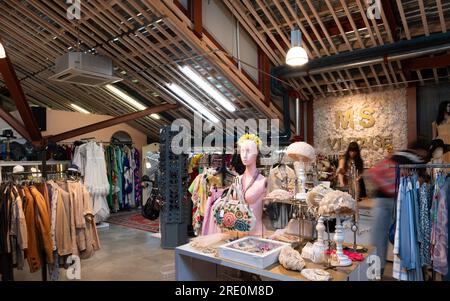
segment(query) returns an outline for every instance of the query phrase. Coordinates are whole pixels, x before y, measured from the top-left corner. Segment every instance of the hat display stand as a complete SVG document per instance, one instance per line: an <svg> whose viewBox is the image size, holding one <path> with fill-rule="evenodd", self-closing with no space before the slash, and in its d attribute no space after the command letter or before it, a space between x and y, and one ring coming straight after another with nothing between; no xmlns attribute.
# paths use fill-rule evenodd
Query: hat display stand
<svg viewBox="0 0 450 301"><path fill-rule="evenodd" d="M342 226L341 218L340 214L336 213L336 227L334 239L336 243L336 252L335 256L332 260L331 263L333 266L342 267L353 265L351 260L348 256L343 253L344 231L343 224Z"/></svg>
<svg viewBox="0 0 450 301"><path fill-rule="evenodd" d="M359 227L359 220L357 212L359 211L356 207L356 212L352 215L351 228L350 228L353 233L353 245L351 248L347 248L349 251L357 253L364 253L365 249L364 247L357 244L357 234ZM349 193L355 200L359 200L359 184L358 180L359 174L354 163L352 163L350 174L350 178ZM356 202L356 206L358 206L358 202Z"/></svg>
<svg viewBox="0 0 450 301"><path fill-rule="evenodd" d="M306 182L307 178L306 171L306 164L311 162L315 160L315 151L312 146L305 142L294 142L288 146L286 152L289 157L294 160L294 168L297 178L297 189L295 199L300 200L306 200Z"/></svg>

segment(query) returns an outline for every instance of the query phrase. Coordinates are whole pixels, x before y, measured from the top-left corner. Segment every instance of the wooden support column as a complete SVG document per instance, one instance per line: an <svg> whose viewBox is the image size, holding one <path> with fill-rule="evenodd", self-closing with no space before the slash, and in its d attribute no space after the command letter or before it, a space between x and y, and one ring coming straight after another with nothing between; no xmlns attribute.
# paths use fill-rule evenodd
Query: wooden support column
<svg viewBox="0 0 450 301"><path fill-rule="evenodd" d="M0 58L0 72L3 76L3 80L10 94L10 98L14 101L19 112L26 129L29 134L29 138L33 141L41 141L42 139L41 133L38 126L30 107L26 99L20 83L15 72L12 64L7 55L5 58Z"/></svg>
<svg viewBox="0 0 450 301"><path fill-rule="evenodd" d="M189 0L188 3L188 7L190 14L191 19L193 23L193 31L198 38L202 38L203 30L202 8L202 0Z"/></svg>
<svg viewBox="0 0 450 301"><path fill-rule="evenodd" d="M259 85L260 89L264 96L264 102L266 106L270 106L271 102L271 82L270 78L268 74L270 73L270 64L269 59L265 52L259 47L258 48L258 61L259 69L264 72L260 72L258 73Z"/></svg>
<svg viewBox="0 0 450 301"><path fill-rule="evenodd" d="M307 106L306 110L307 120L307 140L306 142L314 146L314 120L313 101L311 100L309 100L306 105Z"/></svg>
<svg viewBox="0 0 450 301"><path fill-rule="evenodd" d="M417 105L417 97L416 92L417 94L416 88L415 86L411 86L406 89L407 111L407 131L408 144L409 144L417 140Z"/></svg>
<svg viewBox="0 0 450 301"><path fill-rule="evenodd" d="M82 135L106 128L112 126L119 124L128 122L150 115L154 113L158 113L178 108L180 106L177 104L165 104L146 109L141 111L128 114L122 116L114 117L110 119L93 124L83 127L62 133L56 135L44 137L45 140L53 142L57 142L61 141Z"/></svg>
<svg viewBox="0 0 450 301"><path fill-rule="evenodd" d="M398 25L396 19L393 8L392 7L391 0L381 0L381 4L382 8L383 9L387 19L388 24L390 28L392 35L394 41L398 41L399 39Z"/></svg>

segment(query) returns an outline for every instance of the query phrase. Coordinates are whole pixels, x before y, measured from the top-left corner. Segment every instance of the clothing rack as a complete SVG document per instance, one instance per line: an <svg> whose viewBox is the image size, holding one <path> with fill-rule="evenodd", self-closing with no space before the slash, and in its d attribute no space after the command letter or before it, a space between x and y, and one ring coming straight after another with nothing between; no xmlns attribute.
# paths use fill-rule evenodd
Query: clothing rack
<svg viewBox="0 0 450 301"><path fill-rule="evenodd" d="M390 165L389 168L410 168L414 169L425 168L450 168L450 164L446 163L429 163L427 164L404 164L394 165Z"/></svg>
<svg viewBox="0 0 450 301"><path fill-rule="evenodd" d="M97 143L101 143L105 145L135 145L135 143L133 142L120 142L102 141L91 139L93 140L89 140L79 139L81 140L71 141L65 141L59 142L56 144L61 145L72 145L76 142L82 142L87 143L92 141Z"/></svg>
<svg viewBox="0 0 450 301"><path fill-rule="evenodd" d="M46 149L42 150L42 155L43 161L0 161L0 184L2 181L2 167L12 167L17 165L26 166L42 166L41 171L34 172L30 172L30 174L40 174L40 177L44 180L46 180L49 173L52 173L47 171L47 165L53 166L58 165L70 164L70 161L53 161L47 162L46 157ZM48 265L44 264L41 269L42 275L42 280L47 282L47 266ZM11 276L13 281L13 270L11 270ZM45 258L45 254L40 255ZM22 173L15 173L19 175ZM29 172L23 172L24 174Z"/></svg>
<svg viewBox="0 0 450 301"><path fill-rule="evenodd" d="M71 161L48 161L44 160L42 161L0 161L0 184L2 181L2 173L3 167L13 167L17 165L26 166L36 166L34 167L42 166L42 171L32 172L38 174L42 174L42 177L45 178L48 171L46 170L46 166L65 165L70 165Z"/></svg>
<svg viewBox="0 0 450 301"><path fill-rule="evenodd" d="M406 164L390 165L389 168L394 168L403 169L401 168L408 169L445 169L450 168L450 164L448 163L425 163L421 164ZM432 268L432 279L436 281L436 273Z"/></svg>

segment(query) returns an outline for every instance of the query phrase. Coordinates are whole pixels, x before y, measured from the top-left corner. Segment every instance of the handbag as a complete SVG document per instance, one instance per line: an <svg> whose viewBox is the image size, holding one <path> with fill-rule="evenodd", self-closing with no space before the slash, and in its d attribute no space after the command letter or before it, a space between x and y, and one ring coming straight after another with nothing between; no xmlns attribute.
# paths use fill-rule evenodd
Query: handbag
<svg viewBox="0 0 450 301"><path fill-rule="evenodd" d="M256 224L256 218L250 206L246 203L242 193L241 185L238 177L235 183L233 183L224 196L214 204L213 211L215 222L220 228L233 231L248 232L254 228ZM237 199L235 200L231 198L232 192L236 192Z"/></svg>
<svg viewBox="0 0 450 301"><path fill-rule="evenodd" d="M153 190L151 195L148 199L144 206L142 208L142 213L143 217L152 221L158 219L160 213L161 205L162 203L156 190Z"/></svg>

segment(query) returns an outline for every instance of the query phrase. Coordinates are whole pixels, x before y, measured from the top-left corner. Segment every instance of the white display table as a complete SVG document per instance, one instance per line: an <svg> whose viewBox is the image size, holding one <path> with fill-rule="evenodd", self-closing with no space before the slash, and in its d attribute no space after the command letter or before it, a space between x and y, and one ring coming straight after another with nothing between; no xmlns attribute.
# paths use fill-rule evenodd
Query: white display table
<svg viewBox="0 0 450 301"><path fill-rule="evenodd" d="M255 274L266 278L270 280L289 281L308 281L299 272L287 270L279 264L275 264L265 269L260 269L236 262L216 257L212 254L206 254L199 251L186 244L175 249L176 271L176 281L213 281L218 280L218 275L217 271L218 266L222 266L238 270ZM352 266L346 267L341 267L327 270L332 276L334 281L367 281L367 269L369 265L367 261L367 256L375 254L375 249L372 247L368 247L369 252L365 254L365 260L361 262L353 262ZM323 268L323 266L306 261L306 268Z"/></svg>

